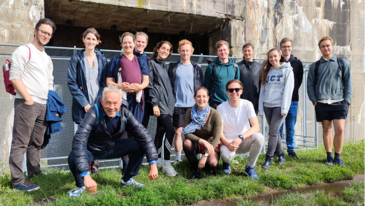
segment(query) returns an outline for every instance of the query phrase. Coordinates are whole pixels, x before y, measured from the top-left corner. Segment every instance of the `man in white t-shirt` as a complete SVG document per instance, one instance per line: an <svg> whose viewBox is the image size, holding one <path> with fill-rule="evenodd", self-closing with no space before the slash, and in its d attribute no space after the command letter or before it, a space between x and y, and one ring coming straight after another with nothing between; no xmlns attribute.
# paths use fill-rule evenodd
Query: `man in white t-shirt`
<svg viewBox="0 0 365 206"><path fill-rule="evenodd" d="M46 112L46 105L48 97L48 91L53 89L53 65L51 59L46 53L44 47L50 40L56 29L54 22L47 18L45 18L38 21L33 32L34 36L33 42L26 45L18 47L12 54L11 66L9 79L15 88L17 93L15 97L14 106L14 117L13 136L9 160L9 164L11 175L11 180L15 190L32 192L41 188L34 184L29 183L24 176L22 169L24 155L26 152L28 178L41 174L40 168L41 146L43 142L47 124L45 120Z"/></svg>
<svg viewBox="0 0 365 206"><path fill-rule="evenodd" d="M226 87L226 91L230 99L217 107L217 110L221 113L223 124L223 131L221 138L222 145L220 148L220 154L223 161L223 172L230 175L231 171L229 163L234 159L236 153L241 154L249 152L248 162L245 168L245 174L254 179L259 179L254 168L259 155L265 142L264 137L259 131L259 125L253 105L250 101L243 99L239 99L243 91L243 86L240 80L234 79L227 82Z"/></svg>

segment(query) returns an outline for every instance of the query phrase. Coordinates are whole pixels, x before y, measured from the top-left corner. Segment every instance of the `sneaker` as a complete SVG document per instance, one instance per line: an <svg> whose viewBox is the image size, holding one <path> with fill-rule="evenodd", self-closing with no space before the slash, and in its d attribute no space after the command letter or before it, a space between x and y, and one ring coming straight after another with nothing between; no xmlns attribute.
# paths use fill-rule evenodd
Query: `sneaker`
<svg viewBox="0 0 365 206"><path fill-rule="evenodd" d="M226 174L227 174L227 175L231 173L230 164L228 163L223 162L223 167L222 165L223 173Z"/></svg>
<svg viewBox="0 0 365 206"><path fill-rule="evenodd" d="M121 179L121 185L124 187L135 187L144 188L145 186L145 185L136 181L132 178L128 181L126 182L125 183L123 179Z"/></svg>
<svg viewBox="0 0 365 206"><path fill-rule="evenodd" d="M259 178L257 174L255 173L255 169L252 167L248 167L248 165L246 165L244 172L246 175L254 179L258 179Z"/></svg>
<svg viewBox="0 0 365 206"><path fill-rule="evenodd" d="M325 163L327 165L333 165L334 160L333 159L332 157L327 157L327 159Z"/></svg>
<svg viewBox="0 0 365 206"><path fill-rule="evenodd" d="M297 155L294 151L290 152L289 151L288 156L294 158L299 159Z"/></svg>
<svg viewBox="0 0 365 206"><path fill-rule="evenodd" d="M177 173L173 167L172 168L171 164L166 164L168 165L164 165L162 169L163 172L166 173L167 176L176 176L177 174Z"/></svg>
<svg viewBox="0 0 365 206"><path fill-rule="evenodd" d="M173 164L176 165L180 163L182 161L180 160L175 160Z"/></svg>
<svg viewBox="0 0 365 206"><path fill-rule="evenodd" d="M30 192L38 190L41 188L37 185L29 183L31 182L25 181L24 182L20 184L13 188L15 189L13 190L24 191Z"/></svg>
<svg viewBox="0 0 365 206"><path fill-rule="evenodd" d="M200 179L200 170L198 169L196 170L195 170L193 174L194 174L192 178L193 179L197 180Z"/></svg>
<svg viewBox="0 0 365 206"><path fill-rule="evenodd" d="M216 170L214 169L209 169L209 174L215 176L216 176Z"/></svg>
<svg viewBox="0 0 365 206"><path fill-rule="evenodd" d="M344 165L341 159L337 158L339 159L335 159L333 163L336 165L340 166L344 166Z"/></svg>
<svg viewBox="0 0 365 206"><path fill-rule="evenodd" d="M86 189L86 187L84 186L82 187L77 187L72 190L71 189L68 193L68 197L70 198L71 197L76 197L81 195Z"/></svg>
<svg viewBox="0 0 365 206"><path fill-rule="evenodd" d="M160 160L157 160L157 168L161 168L165 165L164 164L162 160L158 161Z"/></svg>

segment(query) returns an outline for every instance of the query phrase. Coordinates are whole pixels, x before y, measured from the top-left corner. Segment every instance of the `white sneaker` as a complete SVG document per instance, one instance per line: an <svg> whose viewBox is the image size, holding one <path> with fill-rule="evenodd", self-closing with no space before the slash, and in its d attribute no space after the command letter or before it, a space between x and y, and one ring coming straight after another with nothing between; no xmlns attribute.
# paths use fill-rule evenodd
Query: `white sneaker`
<svg viewBox="0 0 365 206"><path fill-rule="evenodd" d="M171 164L166 164L168 165L164 165L162 169L163 172L167 174L167 176L176 176L177 174L177 173L173 167L172 168Z"/></svg>
<svg viewBox="0 0 365 206"><path fill-rule="evenodd" d="M161 160L162 161L157 160L157 166L158 168L162 168L164 165L163 161Z"/></svg>

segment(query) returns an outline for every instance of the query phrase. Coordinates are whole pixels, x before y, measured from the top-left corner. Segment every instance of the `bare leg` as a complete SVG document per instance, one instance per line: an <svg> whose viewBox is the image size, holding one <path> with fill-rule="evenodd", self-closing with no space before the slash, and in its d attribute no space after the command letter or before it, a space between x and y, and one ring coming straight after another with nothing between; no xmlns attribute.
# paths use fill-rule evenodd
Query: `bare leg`
<svg viewBox="0 0 365 206"><path fill-rule="evenodd" d="M335 119L337 120L333 120L334 127L335 131L334 140L334 144L335 152L339 154L341 154L343 144L344 140L344 135L345 119Z"/></svg>
<svg viewBox="0 0 365 206"><path fill-rule="evenodd" d="M182 150L182 133L181 135L183 128L184 127L178 127L180 128L175 128L175 145L174 143L175 151L177 152L181 152Z"/></svg>
<svg viewBox="0 0 365 206"><path fill-rule="evenodd" d="M324 120L322 121L323 133L323 142L327 153L328 152L332 152L332 122L328 120Z"/></svg>

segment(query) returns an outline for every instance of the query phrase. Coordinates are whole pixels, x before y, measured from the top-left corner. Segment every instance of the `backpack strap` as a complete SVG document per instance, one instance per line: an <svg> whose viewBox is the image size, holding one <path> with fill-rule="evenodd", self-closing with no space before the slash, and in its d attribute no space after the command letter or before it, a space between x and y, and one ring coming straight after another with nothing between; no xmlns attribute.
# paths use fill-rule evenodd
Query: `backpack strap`
<svg viewBox="0 0 365 206"><path fill-rule="evenodd" d="M96 109L97 114L97 118L93 129L96 127L100 120L99 113L99 111L97 103L95 103L94 106Z"/></svg>
<svg viewBox="0 0 365 206"><path fill-rule="evenodd" d="M344 67L344 62L342 58L338 57L337 56L337 60L339 67L340 71L341 69L342 77L343 84L345 79L344 78L344 72L345 74Z"/></svg>
<svg viewBox="0 0 365 206"><path fill-rule="evenodd" d="M31 58L31 51L30 47L29 47L25 45L29 50L29 58L27 64L28 64Z"/></svg>
<svg viewBox="0 0 365 206"><path fill-rule="evenodd" d="M318 79L318 73L320 62L320 60L319 60L317 61L316 61L315 65L315 69L314 73L315 79L314 80L316 86Z"/></svg>
<svg viewBox="0 0 365 206"><path fill-rule="evenodd" d="M211 77L210 88L207 89L211 89L213 85L213 82L215 77L216 67L216 63L214 61L210 64L212 64L212 72Z"/></svg>
<svg viewBox="0 0 365 206"><path fill-rule="evenodd" d="M237 63L234 63L235 79L238 79L238 69L239 67Z"/></svg>

